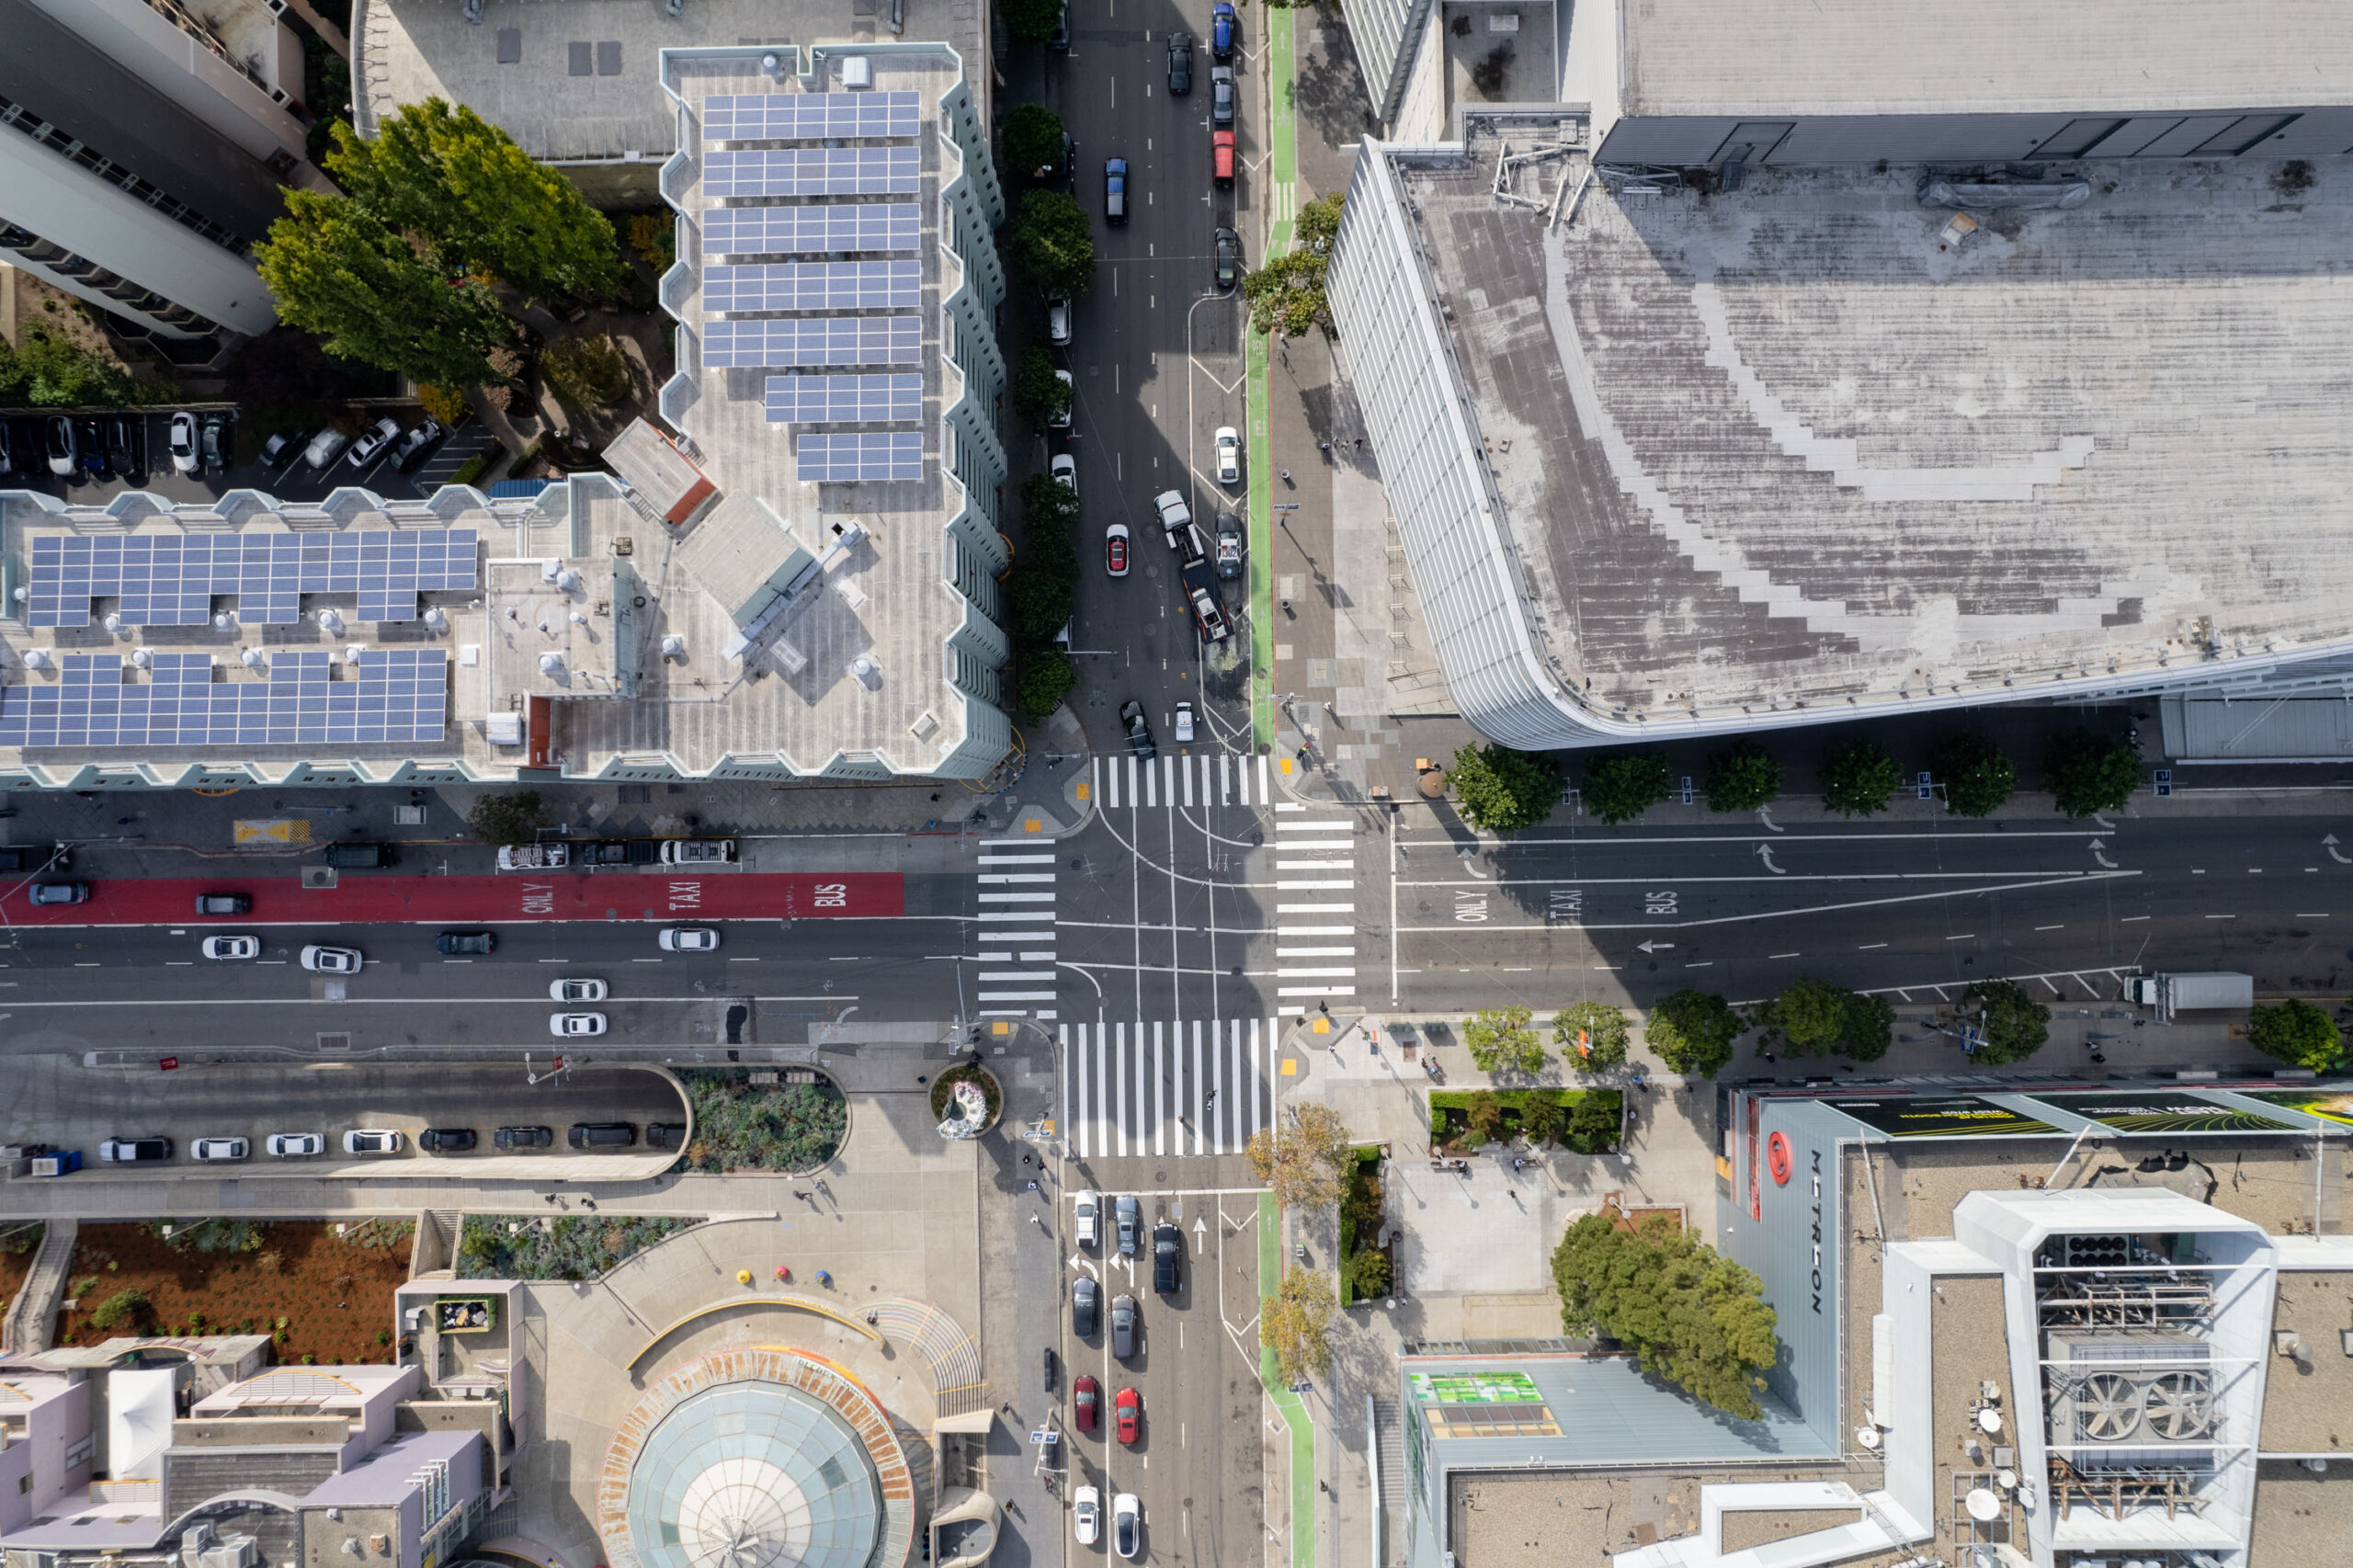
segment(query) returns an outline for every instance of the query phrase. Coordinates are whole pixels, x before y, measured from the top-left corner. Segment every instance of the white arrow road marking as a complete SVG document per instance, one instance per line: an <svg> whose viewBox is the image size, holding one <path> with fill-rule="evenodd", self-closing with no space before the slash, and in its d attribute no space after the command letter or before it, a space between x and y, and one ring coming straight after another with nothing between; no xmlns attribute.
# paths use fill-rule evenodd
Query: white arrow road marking
<svg viewBox="0 0 2353 1568"><path fill-rule="evenodd" d="M1483 878L1490 874L1480 869L1473 860L1473 850L1468 846L1458 851L1458 855L1467 871L1472 875Z"/></svg>
<svg viewBox="0 0 2353 1568"><path fill-rule="evenodd" d="M1769 805L1757 808L1756 813L1767 829L1775 833L1781 833L1787 831L1774 823L1771 818Z"/></svg>
<svg viewBox="0 0 2353 1568"><path fill-rule="evenodd" d="M2105 830L2114 832L2116 824L2107 819L2102 813L2094 812L2093 819Z"/></svg>
<svg viewBox="0 0 2353 1568"><path fill-rule="evenodd" d="M1074 1254L1069 1261L1074 1267L1085 1270L1088 1277L1099 1280L1100 1277L1094 1263L1083 1255Z"/></svg>
<svg viewBox="0 0 2353 1568"><path fill-rule="evenodd" d="M2325 836L2323 841L2324 846L2327 848L2332 859L2340 864L2353 864L2353 860L2338 851L2336 846L2340 841L2332 834Z"/></svg>
<svg viewBox="0 0 2353 1568"><path fill-rule="evenodd" d="M2117 869L2117 863L2108 859L2102 852L2105 842L2097 838L2091 839L2087 846L2093 854L2096 860L2103 869Z"/></svg>
<svg viewBox="0 0 2353 1568"><path fill-rule="evenodd" d="M1787 875L1786 869L1778 866L1774 861L1769 845L1760 843L1756 847L1756 853L1762 859L1768 869L1778 875Z"/></svg>
<svg viewBox="0 0 2353 1568"><path fill-rule="evenodd" d="M1638 946L1638 950L1650 954L1662 949L1672 949L1676 945L1672 943L1662 943L1647 940Z"/></svg>

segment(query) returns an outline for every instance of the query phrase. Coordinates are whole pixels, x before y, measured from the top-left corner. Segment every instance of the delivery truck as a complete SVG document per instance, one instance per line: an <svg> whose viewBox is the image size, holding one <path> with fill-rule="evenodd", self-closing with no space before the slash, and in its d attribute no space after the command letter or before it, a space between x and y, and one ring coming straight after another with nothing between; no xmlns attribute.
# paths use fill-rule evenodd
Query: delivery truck
<svg viewBox="0 0 2353 1568"><path fill-rule="evenodd" d="M2254 1002L2252 976L2242 973L2213 971L2188 973L2159 973L2130 978L2125 984L2128 1001L2154 1009L2159 1022L2171 1021L2177 1013L2250 1009Z"/></svg>

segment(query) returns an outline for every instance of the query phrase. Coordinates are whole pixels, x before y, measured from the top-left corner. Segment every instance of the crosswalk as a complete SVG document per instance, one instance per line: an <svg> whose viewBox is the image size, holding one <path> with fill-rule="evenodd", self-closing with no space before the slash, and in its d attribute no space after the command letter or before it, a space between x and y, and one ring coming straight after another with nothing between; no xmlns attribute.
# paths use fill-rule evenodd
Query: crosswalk
<svg viewBox="0 0 2353 1568"><path fill-rule="evenodd" d="M1055 854L1051 844L1031 839L991 839L979 843L977 910L971 936L980 1017L1029 1017L1050 1022L1056 1019Z"/></svg>
<svg viewBox="0 0 2353 1568"><path fill-rule="evenodd" d="M1263 753L1254 756L1221 752L1181 756L1163 755L1148 760L1131 756L1093 757L1092 793L1097 804L1108 809L1225 805L1266 807L1274 801L1269 758Z"/></svg>
<svg viewBox="0 0 2353 1568"><path fill-rule="evenodd" d="M1279 1027L1276 1019L1253 1017L1218 1020L1142 1020L1061 1025L1063 1120L1078 1158L1136 1155L1187 1157L1240 1153L1252 1134L1268 1124L1273 1113L1273 1070L1279 1056Z"/></svg>
<svg viewBox="0 0 2353 1568"><path fill-rule="evenodd" d="M1276 991L1278 1014L1302 1013L1355 994L1355 817L1348 814L1316 814L1304 803L1276 803Z"/></svg>

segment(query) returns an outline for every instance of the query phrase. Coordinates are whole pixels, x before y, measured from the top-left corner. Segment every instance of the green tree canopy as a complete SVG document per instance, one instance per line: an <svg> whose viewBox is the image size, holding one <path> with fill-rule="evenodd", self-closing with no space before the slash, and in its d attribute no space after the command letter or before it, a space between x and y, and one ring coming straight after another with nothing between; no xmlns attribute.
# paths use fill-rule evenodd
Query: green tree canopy
<svg viewBox="0 0 2353 1568"><path fill-rule="evenodd" d="M1043 42L1053 35L1061 17L1063 0L1008 0L1001 12L1014 38L1024 42Z"/></svg>
<svg viewBox="0 0 2353 1568"><path fill-rule="evenodd" d="M1589 999L1576 1003L1557 1012L1552 1020L1554 1044L1569 1065L1582 1072L1597 1073L1623 1064L1627 1057L1630 1031L1627 1018L1621 1008Z"/></svg>
<svg viewBox="0 0 2353 1568"><path fill-rule="evenodd" d="M1944 784L1949 813L1986 817L2006 801L2016 787L2016 767L1991 740L1972 733L1956 733L1939 739L1930 755L1927 766L1933 778Z"/></svg>
<svg viewBox="0 0 2353 1568"><path fill-rule="evenodd" d="M1561 792L1559 774L1548 758L1491 744L1459 747L1449 774L1460 814L1474 827L1500 833L1516 831L1542 823L1559 801Z"/></svg>
<svg viewBox="0 0 2353 1568"><path fill-rule="evenodd" d="M540 355L540 371L556 391L582 408L594 411L614 408L629 395L632 381L629 359L611 334L598 333L570 335L560 340Z"/></svg>
<svg viewBox="0 0 2353 1568"><path fill-rule="evenodd" d="M1331 1280L1319 1271L1293 1268L1286 1270L1278 1293L1262 1299L1261 1345L1274 1354L1280 1377L1290 1384L1329 1371L1332 1362L1328 1330L1336 1302Z"/></svg>
<svg viewBox="0 0 2353 1568"><path fill-rule="evenodd" d="M547 815L540 796L535 791L486 793L478 800L466 817L470 830L484 843L501 846L531 844L539 828L545 824Z"/></svg>
<svg viewBox="0 0 2353 1568"><path fill-rule="evenodd" d="M1568 1112L1563 1136L1570 1145L1584 1153L1598 1153L1617 1146L1621 1134L1622 1097L1614 1092L1596 1092L1578 1099Z"/></svg>
<svg viewBox="0 0 2353 1568"><path fill-rule="evenodd" d="M1304 1101L1295 1106L1295 1114L1260 1130L1247 1141L1245 1152L1256 1179L1270 1186L1282 1204L1317 1210L1336 1204L1344 1191L1352 1151L1352 1136L1336 1111L1317 1101Z"/></svg>
<svg viewBox="0 0 2353 1568"><path fill-rule="evenodd" d="M2341 1065L2345 1053L2342 1035L2336 1021L2324 1009L2297 998L2281 1003L2257 1005L2249 1012L2248 1042L2266 1054L2291 1065L2325 1071Z"/></svg>
<svg viewBox="0 0 2353 1568"><path fill-rule="evenodd" d="M1059 647L1050 645L1023 652L1017 685L1017 705L1032 724L1043 722L1078 683L1079 678L1069 655Z"/></svg>
<svg viewBox="0 0 2353 1568"><path fill-rule="evenodd" d="M1819 765L1824 812L1837 812L1848 817L1874 814L1886 809L1902 778L1895 760L1877 740L1868 737L1859 737L1826 747Z"/></svg>
<svg viewBox="0 0 2353 1568"><path fill-rule="evenodd" d="M1673 787L1671 772L1664 756L1654 753L1619 753L1595 757L1586 765L1581 792L1584 804L1605 824L1615 825L1634 820L1654 804L1668 799Z"/></svg>
<svg viewBox="0 0 2353 1568"><path fill-rule="evenodd" d="M1710 1405L1747 1420L1762 1415L1756 1393L1778 1356L1777 1315L1762 1300L1762 1281L1747 1268L1720 1256L1664 1216L1650 1218L1633 1232L1620 1229L1609 1216L1592 1213L1573 1223L1552 1256L1552 1271L1562 1301L1563 1332L1572 1335L1606 1335L1636 1354L1643 1369Z"/></svg>
<svg viewBox="0 0 2353 1568"><path fill-rule="evenodd" d="M1293 235L1295 244L1303 248L1328 253L1336 235L1345 204L1345 190L1336 189L1301 205L1295 219Z"/></svg>
<svg viewBox="0 0 2353 1568"><path fill-rule="evenodd" d="M1315 329L1330 334L1335 328L1325 290L1327 257L1315 250L1294 248L1244 274L1240 288L1250 309L1250 332L1258 335L1275 334L1285 338L1303 337Z"/></svg>
<svg viewBox="0 0 2353 1568"><path fill-rule="evenodd" d="M1543 1050L1536 1032L1529 1026L1532 1012L1523 1006L1483 1010L1463 1020L1461 1028L1463 1042L1478 1069L1488 1074L1537 1072L1543 1064Z"/></svg>
<svg viewBox="0 0 2353 1568"><path fill-rule="evenodd" d="M2044 757L2044 782L2060 812L2072 818L2083 818L2097 812L2120 810L2143 780L2143 767L2138 754L2119 741L2080 729L2054 738Z"/></svg>
<svg viewBox="0 0 2353 1568"><path fill-rule="evenodd" d="M2010 981L1985 981L1972 983L1965 991L1960 1013L1984 1031L1986 1040L1971 1055L1973 1062L1990 1064L2010 1063L2029 1058L2048 1040L2049 1009L2035 1001L2023 987Z"/></svg>
<svg viewBox="0 0 2353 1568"><path fill-rule="evenodd" d="M506 281L534 301L546 302L570 296L602 298L618 288L625 273L612 225L561 174L531 158L502 130L466 107L431 97L380 121L376 137L363 140L347 122L336 123L328 168L358 204L388 226L423 237L451 271L483 274Z"/></svg>
<svg viewBox="0 0 2353 1568"><path fill-rule="evenodd" d="M1769 803L1779 792L1783 774L1779 762L1757 743L1744 738L1724 750L1709 755L1705 783L1706 799L1711 811L1721 812L1755 811Z"/></svg>
<svg viewBox="0 0 2353 1568"><path fill-rule="evenodd" d="M1646 1024L1645 1043L1649 1051L1677 1074L1711 1077L1732 1060L1733 1043L1746 1026L1722 996L1686 987L1659 1001Z"/></svg>
<svg viewBox="0 0 2353 1568"><path fill-rule="evenodd" d="M42 407L119 406L130 402L133 394L132 380L121 368L99 353L80 347L37 319L25 326L21 348L0 337L0 403Z"/></svg>
<svg viewBox="0 0 2353 1568"><path fill-rule="evenodd" d="M1055 374L1055 367L1046 348L1034 345L1023 350L1010 379L1010 394L1016 412L1040 425L1062 415L1072 405L1073 387Z"/></svg>
<svg viewBox="0 0 2353 1568"><path fill-rule="evenodd" d="M1007 114L1002 133L1005 162L1009 172L1019 178L1046 178L1059 173L1063 157L1064 127L1059 118L1040 103L1021 103Z"/></svg>
<svg viewBox="0 0 2353 1568"><path fill-rule="evenodd" d="M1088 218L1071 196L1059 190L1031 189L1024 194L1005 246L1012 268L1046 298L1074 295L1089 288L1096 265L1096 248Z"/></svg>
<svg viewBox="0 0 2353 1568"><path fill-rule="evenodd" d="M1864 995L1811 976L1802 975L1768 1006L1766 1022L1781 1033L1791 1056L1821 1055L1835 1052L1860 1061L1878 1060L1892 1041L1893 1006L1882 998Z"/></svg>
<svg viewBox="0 0 2353 1568"><path fill-rule="evenodd" d="M473 281L456 279L421 255L407 239L348 199L291 187L283 193L291 216L277 221L254 255L262 277L275 298L281 319L319 335L329 353L378 366L425 384L458 388L481 385L496 379L486 357L514 335L489 290Z"/></svg>

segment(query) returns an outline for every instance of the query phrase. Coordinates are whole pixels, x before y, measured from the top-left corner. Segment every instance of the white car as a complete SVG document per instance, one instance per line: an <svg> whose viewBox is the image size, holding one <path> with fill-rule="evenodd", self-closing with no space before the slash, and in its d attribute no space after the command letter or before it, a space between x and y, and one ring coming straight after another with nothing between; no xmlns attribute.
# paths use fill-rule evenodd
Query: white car
<svg viewBox="0 0 2353 1568"><path fill-rule="evenodd" d="M353 444L348 454L348 461L354 469L365 468L399 435L399 426L390 416L377 421Z"/></svg>
<svg viewBox="0 0 2353 1568"><path fill-rule="evenodd" d="M316 1132L271 1134L265 1142L266 1152L271 1156L280 1158L293 1158L315 1156L325 1153L325 1141L324 1135Z"/></svg>
<svg viewBox="0 0 2353 1568"><path fill-rule="evenodd" d="M1074 381L1070 370L1057 369L1053 374L1063 385L1066 394L1063 407L1057 413L1050 415L1047 422L1051 428L1068 429L1072 423L1072 409L1074 404Z"/></svg>
<svg viewBox="0 0 2353 1568"><path fill-rule="evenodd" d="M397 1130L381 1129L359 1129L347 1131L343 1138L343 1151L348 1154L395 1154L401 1153L405 1143L405 1135Z"/></svg>
<svg viewBox="0 0 2353 1568"><path fill-rule="evenodd" d="M1082 1485L1074 1494L1074 1525L1075 1540L1079 1545L1092 1545L1099 1539L1101 1505L1099 1489L1092 1485Z"/></svg>
<svg viewBox="0 0 2353 1568"><path fill-rule="evenodd" d="M261 939L252 935L210 936L200 941L200 952L207 960L245 960L256 958L261 949Z"/></svg>
<svg viewBox="0 0 2353 1568"><path fill-rule="evenodd" d="M1188 743L1193 741L1195 733L1195 719L1193 707L1189 701L1179 700L1175 706L1173 724L1174 737L1177 743Z"/></svg>
<svg viewBox="0 0 2353 1568"><path fill-rule="evenodd" d="M168 428L168 448L174 469L181 474L191 474L197 472L200 462L198 441L198 423L193 414L183 411L172 415Z"/></svg>
<svg viewBox="0 0 2353 1568"><path fill-rule="evenodd" d="M495 864L498 870L556 869L566 867L569 861L569 846L563 843L537 843L529 845L500 846L495 857Z"/></svg>
<svg viewBox="0 0 2353 1568"><path fill-rule="evenodd" d="M1214 435L1216 479L1220 484L1231 486L1240 482L1240 450L1237 430L1231 426L1217 428Z"/></svg>
<svg viewBox="0 0 2353 1568"><path fill-rule="evenodd" d="M1182 542L1192 531L1189 509L1179 492L1171 489L1155 497L1154 506L1171 549L1179 549Z"/></svg>
<svg viewBox="0 0 2353 1568"><path fill-rule="evenodd" d="M200 1162L241 1162L248 1157L250 1151L249 1141L242 1136L199 1138L194 1141L191 1150L194 1158Z"/></svg>
<svg viewBox="0 0 2353 1568"><path fill-rule="evenodd" d="M1113 1523L1115 1549L1122 1558L1132 1559L1137 1556L1140 1547L1141 1512L1138 1497L1131 1494L1118 1494L1113 1502Z"/></svg>
<svg viewBox="0 0 2353 1568"><path fill-rule="evenodd" d="M303 969L316 972L335 974L358 973L363 962L362 955L358 949L313 945L304 947L300 952L300 963Z"/></svg>
<svg viewBox="0 0 2353 1568"><path fill-rule="evenodd" d="M1077 1243L1082 1245L1092 1246L1099 1244L1099 1199L1092 1189L1082 1189L1074 1196Z"/></svg>
<svg viewBox="0 0 2353 1568"><path fill-rule="evenodd" d="M1076 491L1075 462L1073 456L1066 452L1054 455L1050 462L1050 472L1053 479L1066 486L1075 495Z"/></svg>
<svg viewBox="0 0 2353 1568"><path fill-rule="evenodd" d="M1071 301L1067 297L1056 297L1046 301L1050 341L1056 346L1069 346L1073 340Z"/></svg>
<svg viewBox="0 0 2353 1568"><path fill-rule="evenodd" d="M666 952L707 952L715 950L719 945L719 933L711 927L664 927L657 936L658 946Z"/></svg>
<svg viewBox="0 0 2353 1568"><path fill-rule="evenodd" d="M551 999L563 1003L596 1003L604 1001L608 994L607 983L600 979L565 979L554 982L550 988Z"/></svg>
<svg viewBox="0 0 2353 1568"><path fill-rule="evenodd" d="M323 471L332 464L349 444L350 437L329 426L319 431L305 449L303 460L315 471Z"/></svg>
<svg viewBox="0 0 2353 1568"><path fill-rule="evenodd" d="M569 1038L599 1036L606 1032L607 1019L602 1013L558 1013L550 1017L551 1034L560 1038Z"/></svg>

